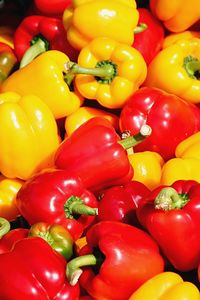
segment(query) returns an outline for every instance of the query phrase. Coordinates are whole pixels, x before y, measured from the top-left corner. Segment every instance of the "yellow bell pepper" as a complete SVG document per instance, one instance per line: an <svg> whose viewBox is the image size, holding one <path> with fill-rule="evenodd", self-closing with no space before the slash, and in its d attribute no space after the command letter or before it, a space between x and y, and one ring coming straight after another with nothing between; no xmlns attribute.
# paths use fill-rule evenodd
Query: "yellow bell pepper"
<svg viewBox="0 0 200 300"><path fill-rule="evenodd" d="M200 183L200 171L199 173L200 167L200 131L183 140L176 148L175 153L176 157L169 160L163 165L161 180L161 184L171 185L174 181L179 180L195 180Z"/></svg>
<svg viewBox="0 0 200 300"><path fill-rule="evenodd" d="M188 1L182 0L171 0L173 1L165 0L150 0L150 6L151 10L156 17L160 20L164 22L163 23L168 30L172 32L180 32L186 30L194 24L200 19L200 9L199 0L192 0Z"/></svg>
<svg viewBox="0 0 200 300"><path fill-rule="evenodd" d="M68 85L65 81L65 79L63 74L64 64L69 61L68 56L61 52L56 50L49 50L35 58L31 63L20 69L11 74L3 83L1 87L1 91L4 92L12 91L17 93L21 95L33 94L37 96L41 99L48 105L56 119L64 117L70 114L78 109L83 102L83 98L77 93L71 92Z"/></svg>
<svg viewBox="0 0 200 300"><path fill-rule="evenodd" d="M10 28L12 27L6 26L0 26L0 42L6 44L12 48L13 49L14 49L13 38L14 33L14 29Z"/></svg>
<svg viewBox="0 0 200 300"><path fill-rule="evenodd" d="M128 158L130 163L133 167L134 171L134 174L132 180L135 180L141 182L151 190L152 190L159 186L160 184L161 177L162 173L162 167L164 164L164 160L157 152L149 151L142 151L144 152L140 152L129 154L128 153Z"/></svg>
<svg viewBox="0 0 200 300"><path fill-rule="evenodd" d="M23 181L19 179L9 179L2 175L0 175L0 216L8 220L8 221L12 221L16 219L19 214L20 214L17 207L15 203L16 196L24 181Z"/></svg>
<svg viewBox="0 0 200 300"><path fill-rule="evenodd" d="M70 62L65 65L67 74L70 76L75 75L75 86L82 96L91 100L96 100L104 107L113 109L114 108L121 108L125 103L129 96L137 90L146 78L147 71L147 67L143 57L142 56L139 51L128 45L119 43L112 39L108 38L96 38L81 50L78 57L78 64Z"/></svg>
<svg viewBox="0 0 200 300"><path fill-rule="evenodd" d="M116 130L120 129L119 128L119 117L118 117L112 113L107 112L101 109L93 108L94 107L81 106L77 111L73 113L65 119L65 127L66 135L69 136L81 125L90 119L94 117L102 117L108 119Z"/></svg>
<svg viewBox="0 0 200 300"><path fill-rule="evenodd" d="M152 61L148 67L148 71L145 83L143 84L149 87L156 87L165 90L165 91L176 95L184 99L189 102L196 103L200 103L200 82L199 78L200 64L200 38L192 38L190 39L183 39L179 40L175 43L160 51Z"/></svg>
<svg viewBox="0 0 200 300"><path fill-rule="evenodd" d="M166 48L171 45L182 39L190 39L196 37L196 38L200 38L200 32L198 31L193 31L188 30L178 33L172 33L167 35L164 39L162 44L162 48Z"/></svg>
<svg viewBox="0 0 200 300"><path fill-rule="evenodd" d="M139 14L136 8L136 0L75 0L71 2L73 3L73 7L65 10L63 16L63 23L67 33L67 38L70 44L76 49L80 50L85 46L93 39L97 37L108 37L117 41L125 44L132 45L134 37L134 28L138 25Z"/></svg>
<svg viewBox="0 0 200 300"><path fill-rule="evenodd" d="M181 276L174 272L163 272L153 277L147 281L136 290L131 296L128 300L200 300L200 294L198 288L193 283L183 280Z"/></svg>
<svg viewBox="0 0 200 300"><path fill-rule="evenodd" d="M0 138L1 142L0 153L0 172L5 176L9 178L17 178L25 180L27 179L42 169L50 167L54 165L54 154L60 142L57 130L57 125L52 113L46 104L35 95L31 95L21 96L14 92L0 93Z"/></svg>

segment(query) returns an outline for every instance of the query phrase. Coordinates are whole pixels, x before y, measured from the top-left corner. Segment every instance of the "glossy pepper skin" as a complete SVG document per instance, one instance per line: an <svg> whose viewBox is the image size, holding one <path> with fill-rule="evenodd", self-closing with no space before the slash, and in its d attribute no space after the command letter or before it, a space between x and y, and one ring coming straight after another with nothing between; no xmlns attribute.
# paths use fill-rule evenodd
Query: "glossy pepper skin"
<svg viewBox="0 0 200 300"><path fill-rule="evenodd" d="M64 10L70 6L72 1L70 0L50 0L52 1L46 0L34 0L34 3L38 10L42 13L46 15L61 15L64 11Z"/></svg>
<svg viewBox="0 0 200 300"><path fill-rule="evenodd" d="M14 247L11 252L8 252L0 255L0 263L2 267L0 271L1 280L2 283L0 289L0 298L3 299L40 300L49 300L47 299L60 300L66 299L75 300L79 300L79 284L73 287L67 282L65 274L66 264L65 259L59 254L51 248L51 246L42 239L38 237L33 237L31 238L25 238L15 243Z"/></svg>
<svg viewBox="0 0 200 300"><path fill-rule="evenodd" d="M104 107L113 109L122 107L130 95L139 88L139 87L145 80L147 72L147 67L143 57L137 50L130 46L106 37L101 37L94 39L81 50L78 57L78 64L73 63L73 62L65 64L67 74L71 76L75 76L74 81L75 86L82 96L86 98L86 99L95 100Z"/></svg>
<svg viewBox="0 0 200 300"><path fill-rule="evenodd" d="M147 65L151 62L151 61L161 49L163 40L165 35L164 28L161 22L159 22L157 18L155 18L148 8L138 8L139 16L138 27L141 23L142 24L146 25L146 28L142 31L134 35L134 41L132 46L140 52L143 56Z"/></svg>
<svg viewBox="0 0 200 300"><path fill-rule="evenodd" d="M148 279L163 271L164 264L162 256L159 253L158 246L148 234L141 230L131 225L113 221L103 221L97 223L90 228L86 234L87 244L89 244L81 249L80 256L69 262L67 269L67 275L68 279L72 285L75 283L71 278L76 272L79 266L86 266L90 261L91 265L82 269L83 273L79 279L80 285L85 289L88 294L96 299L115 300L125 300L142 284ZM75 261L77 269L72 269ZM93 269L92 264L97 269ZM99 252L101 256L97 256Z"/></svg>
<svg viewBox="0 0 200 300"><path fill-rule="evenodd" d="M9 179L2 175L0 175L0 216L7 219L8 221L12 221L16 219L19 214L19 212L16 206L15 201L17 193L21 187L23 183L23 181L18 179Z"/></svg>
<svg viewBox="0 0 200 300"><path fill-rule="evenodd" d="M140 201L150 193L150 190L143 184L137 181L132 181L122 186L111 187L103 191L98 204L98 218L97 216L98 221L117 221L137 226L139 225L136 215L136 210L138 206Z"/></svg>
<svg viewBox="0 0 200 300"><path fill-rule="evenodd" d="M17 241L18 241L27 237L28 235L29 229L25 228L17 228L6 232L5 234L1 234L0 245L0 254L10 252L13 247ZM1 224L2 226L2 221Z"/></svg>
<svg viewBox="0 0 200 300"><path fill-rule="evenodd" d="M3 81L4 80L10 75L14 68L14 67L17 63L17 59L14 53L12 48L8 45L1 42L0 43L0 86Z"/></svg>
<svg viewBox="0 0 200 300"><path fill-rule="evenodd" d="M3 175L8 178L18 178L23 180L27 179L44 168L51 167L53 164L53 158L60 141L58 136L56 123L52 113L45 103L38 97L32 94L27 94L21 97L19 94L12 92L0 93L0 138L1 142L0 153L0 170Z"/></svg>
<svg viewBox="0 0 200 300"><path fill-rule="evenodd" d="M95 196L88 190L84 186L80 178L65 170L51 169L53 170L45 170L37 174L25 182L17 195L16 202L18 208L21 214L27 221L31 225L38 222L46 222L50 224L59 224L68 229L74 240L80 237L85 229L93 222L97 213L97 201ZM79 214L79 218L75 219L74 215Z"/></svg>
<svg viewBox="0 0 200 300"><path fill-rule="evenodd" d="M175 149L178 144L187 137L199 131L200 127L199 109L194 104L186 102L186 101L175 95L167 93L160 89L147 87L141 88L132 95L124 106L121 111L119 122L121 132L128 130L132 134L138 131L139 126L146 123L150 125L152 129L152 134L134 148L135 152L148 151L153 151L159 153L165 161L173 157L174 157Z"/></svg>
<svg viewBox="0 0 200 300"><path fill-rule="evenodd" d="M68 172L72 172L80 176L85 186L91 190L96 192L110 186L124 184L130 181L133 175L133 170L130 164L127 156L127 152L121 143L123 143L110 122L104 118L95 117L86 122L73 132L71 136L63 141L58 148L55 154L55 164L58 168L67 170Z"/></svg>
<svg viewBox="0 0 200 300"><path fill-rule="evenodd" d="M74 92L71 92L67 84L64 79L63 72L64 65L69 59L67 55L60 51L54 50L50 50L43 53L37 57L30 63L26 66L16 71L6 79L3 83L1 88L2 92L11 91L24 95L31 93L41 98L49 107L53 114L56 119L64 117L70 114L78 109L81 105L84 99Z"/></svg>
<svg viewBox="0 0 200 300"><path fill-rule="evenodd" d="M159 299L166 300L185 300L183 299L192 300L200 300L200 294L198 288L192 282L184 281L180 275L174 272L167 272L163 272L146 281L143 285L132 294L129 300L161 300Z"/></svg>
<svg viewBox="0 0 200 300"><path fill-rule="evenodd" d="M14 50L17 57L20 62L20 67L24 67L24 66L32 61L35 57L44 52L48 50L57 50L63 52L69 56L73 53L72 48L67 41L64 28L62 22L60 18L51 17L39 15L31 15L26 17L25 17L17 28L14 34ZM76 59L76 56L71 55L70 59Z"/></svg>
<svg viewBox="0 0 200 300"><path fill-rule="evenodd" d="M189 271L198 267L200 255L200 245L199 241L200 233L200 211L199 213L200 205L200 185L198 182L191 180L178 180L170 186L161 186L154 190L147 197L144 201L141 201L137 211L137 216L140 222L158 244L164 254L172 265L176 270L183 271Z"/></svg>
<svg viewBox="0 0 200 300"><path fill-rule="evenodd" d="M199 31L187 30L179 33L173 33L166 35L164 39L162 44L162 48L165 48L173 44L182 39L190 40L191 39L195 37L198 38L200 38L200 33Z"/></svg>
<svg viewBox="0 0 200 300"><path fill-rule="evenodd" d="M197 0L186 1L182 0L175 1L161 0L150 0L150 8L153 13L158 19L162 21L164 25L169 31L176 32L181 32L188 29L189 28L199 20L200 16L200 12L199 1Z"/></svg>
<svg viewBox="0 0 200 300"><path fill-rule="evenodd" d="M89 42L95 38L100 37L107 37L128 45L132 45L134 37L133 32L137 24L139 16L136 6L135 0L96 0L98 1L90 0L85 0L83 1L72 1L72 8L65 10L63 16L63 23L67 34L67 38L69 42L74 48L79 50L86 46Z"/></svg>
<svg viewBox="0 0 200 300"><path fill-rule="evenodd" d="M163 165L161 179L161 184L170 185L174 182L181 179L184 180L195 180L200 183L200 176L199 172L200 164L200 133L199 131L185 139L177 145L175 152L175 157L169 160Z"/></svg>
<svg viewBox="0 0 200 300"><path fill-rule="evenodd" d="M152 61L148 67L147 76L144 85L150 87L156 87L165 90L165 91L176 95L184 99L189 102L196 103L200 103L200 83L199 79L200 63L200 39L195 37L190 39L181 39L176 42L170 46L160 51ZM165 73L166 74L170 74L170 80L166 80L166 76L161 76ZM157 75L159 71L159 77ZM164 72L162 75L162 70Z"/></svg>

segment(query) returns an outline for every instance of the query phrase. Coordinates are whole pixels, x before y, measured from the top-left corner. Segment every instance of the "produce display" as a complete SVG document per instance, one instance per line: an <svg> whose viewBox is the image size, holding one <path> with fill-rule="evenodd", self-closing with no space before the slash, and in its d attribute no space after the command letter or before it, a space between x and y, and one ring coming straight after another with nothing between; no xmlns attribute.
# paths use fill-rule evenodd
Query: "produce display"
<svg viewBox="0 0 200 300"><path fill-rule="evenodd" d="M0 300L200 300L200 5L199 0L50 0L0 0L0 226Z"/></svg>

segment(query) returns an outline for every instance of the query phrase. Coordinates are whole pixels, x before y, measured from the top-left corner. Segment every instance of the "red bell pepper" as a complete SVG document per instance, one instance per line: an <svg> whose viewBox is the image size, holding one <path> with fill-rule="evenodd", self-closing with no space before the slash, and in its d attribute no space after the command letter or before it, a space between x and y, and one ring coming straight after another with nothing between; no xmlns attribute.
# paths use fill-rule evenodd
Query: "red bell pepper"
<svg viewBox="0 0 200 300"><path fill-rule="evenodd" d="M147 8L138 8L139 15L139 19L138 22L140 26L140 24L144 24L147 26L145 30L140 31L136 34L134 34L134 42L132 46L138 50L143 56L148 65L151 61L160 50L165 36L164 28L161 22L159 22Z"/></svg>
<svg viewBox="0 0 200 300"><path fill-rule="evenodd" d="M134 148L134 152L146 151L146 150L158 152L162 156L165 161L175 156L175 149L178 144L187 137L200 130L200 110L194 104L189 103L175 95L167 93L159 89L144 87L134 93L126 103L122 109L119 121L119 124L121 132L129 130L131 134L135 134L143 124L148 124L152 129L152 134Z"/></svg>
<svg viewBox="0 0 200 300"><path fill-rule="evenodd" d="M62 15L62 14L66 8L67 8L72 4L72 0L50 0L52 1L46 0L34 0L34 3L37 8L42 14L49 15Z"/></svg>
<svg viewBox="0 0 200 300"><path fill-rule="evenodd" d="M0 83L1 85L2 81L6 79L10 74L16 65L17 63L17 59L12 48L8 45L4 43L0 42Z"/></svg>
<svg viewBox="0 0 200 300"><path fill-rule="evenodd" d="M48 50L58 50L68 55L71 59L76 61L77 53L69 44L66 37L66 33L61 19L57 18L50 17L38 15L32 15L24 18L20 24L17 28L14 34L14 49L17 57L20 62L20 67L24 67L24 66L32 61L35 57L44 52Z"/></svg>
<svg viewBox="0 0 200 300"><path fill-rule="evenodd" d="M12 251L0 255L0 266L1 264L0 273L1 282L0 289L0 299L41 300L47 300L51 299L56 300L78 300L80 293L79 283L72 287L67 280L65 275L66 265L66 260L59 254L51 248L51 246L42 239L38 237L33 237L31 238L25 238L15 243Z"/></svg>
<svg viewBox="0 0 200 300"><path fill-rule="evenodd" d="M80 251L80 255L74 259L70 260L67 266L67 274L70 284L75 284L80 276L80 284L86 291L90 295L96 299L115 300L127 300L133 292L143 283L155 275L163 271L164 266L164 262L157 245L149 235L143 231L131 225L113 221L103 221L95 224L89 229L86 235L87 243ZM80 267L84 268L81 271Z"/></svg>
<svg viewBox="0 0 200 300"><path fill-rule="evenodd" d="M113 221L117 221L137 226L139 225L136 215L136 210L138 206L140 201L150 193L150 191L143 183L136 181L132 181L122 186L117 186L106 189L101 196L99 201L98 208L98 217L97 217L99 221L105 221L109 220Z"/></svg>
<svg viewBox="0 0 200 300"><path fill-rule="evenodd" d="M162 250L162 251L173 267L180 271L189 271L197 268L200 261L200 184L192 180L178 180L170 186L161 186L152 191L143 202L142 200L137 211L137 215L140 222L143 225L158 244Z"/></svg>
<svg viewBox="0 0 200 300"><path fill-rule="evenodd" d="M128 158L126 149L133 146L145 138L150 132L149 130L140 132L139 128L136 136L121 140L119 136L110 122L104 118L95 117L82 124L79 128L74 131L72 135L64 140L59 146L55 155L55 164L58 168L67 170L76 174L81 177L84 185L95 192L106 188L115 185L125 184L131 180L133 175L133 170Z"/></svg>
<svg viewBox="0 0 200 300"><path fill-rule="evenodd" d="M32 225L38 222L46 222L50 224L54 223L62 225L68 229L74 240L80 237L85 229L94 222L97 212L98 203L96 197L88 190L84 186L80 178L69 173L65 170L58 170L45 170L26 181L22 186L16 197L16 204L21 214L27 221L31 225Z"/></svg>

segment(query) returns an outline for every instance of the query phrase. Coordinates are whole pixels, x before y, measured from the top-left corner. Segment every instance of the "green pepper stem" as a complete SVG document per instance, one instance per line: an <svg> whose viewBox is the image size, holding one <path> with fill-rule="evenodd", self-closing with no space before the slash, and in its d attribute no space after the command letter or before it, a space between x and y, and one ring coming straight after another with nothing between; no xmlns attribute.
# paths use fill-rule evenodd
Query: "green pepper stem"
<svg viewBox="0 0 200 300"><path fill-rule="evenodd" d="M80 267L96 265L97 261L96 257L92 254L87 254L89 255L80 256L75 258L71 260L67 263L66 271L66 275L70 284L70 285L74 286L77 282L83 271L82 270Z"/></svg>
<svg viewBox="0 0 200 300"><path fill-rule="evenodd" d="M10 231L10 226L11 228L9 221L4 218L0 217L0 238L1 238Z"/></svg>
<svg viewBox="0 0 200 300"><path fill-rule="evenodd" d="M75 196L71 196L66 202L64 206L65 213L66 217L70 219L74 219L74 214L87 215L91 215L93 216L98 215L98 209L96 208L91 207L84 204L83 200L79 197Z"/></svg>
<svg viewBox="0 0 200 300"><path fill-rule="evenodd" d="M190 56L185 57L184 59L184 63L183 65L189 77L193 78L194 79L198 79L200 75L200 61L196 58L192 56L188 55ZM197 76L195 75L198 74Z"/></svg>
<svg viewBox="0 0 200 300"><path fill-rule="evenodd" d="M42 38L38 38L36 42L31 46L27 49L22 58L20 64L19 68L22 68L29 64L32 61L39 55L43 53L47 50L47 42Z"/></svg>
<svg viewBox="0 0 200 300"><path fill-rule="evenodd" d="M129 136L117 142L123 146L123 148L127 150L128 149L135 146L141 142L149 136L151 135L152 131L151 127L149 125L145 124L141 127L140 132L133 136Z"/></svg>
<svg viewBox="0 0 200 300"><path fill-rule="evenodd" d="M179 194L177 192L174 188L170 187L166 187L162 189L157 196L154 201L155 207L157 209L161 209L167 211L175 209L180 209L184 207L189 200L188 198L184 197L183 197Z"/></svg>
<svg viewBox="0 0 200 300"><path fill-rule="evenodd" d="M139 25L134 28L134 34L136 34L140 33L144 31L148 28L148 25L145 23L141 23L143 22L139 23Z"/></svg>

